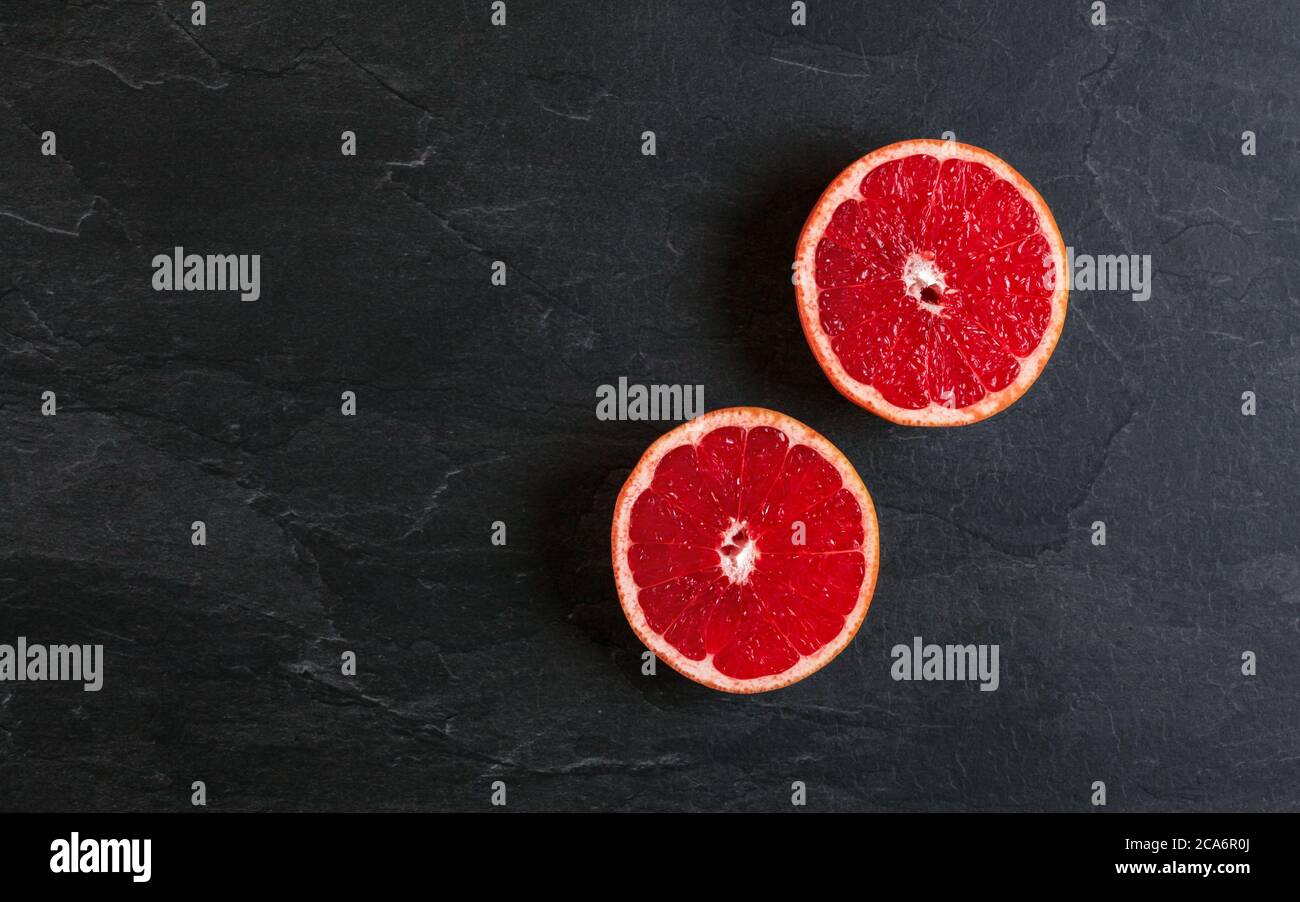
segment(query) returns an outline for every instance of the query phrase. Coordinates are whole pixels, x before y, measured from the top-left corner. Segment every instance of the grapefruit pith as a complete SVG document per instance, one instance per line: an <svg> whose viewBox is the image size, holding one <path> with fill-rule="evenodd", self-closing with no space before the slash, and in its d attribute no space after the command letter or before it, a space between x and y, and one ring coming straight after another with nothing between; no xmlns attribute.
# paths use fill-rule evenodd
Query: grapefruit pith
<svg viewBox="0 0 1300 902"><path fill-rule="evenodd" d="M625 482L614 509L611 543L616 586L625 615L639 638L658 658L689 678L717 690L746 694L776 689L802 679L828 663L851 641L865 617L874 590L879 560L877 519L871 497L849 461L824 436L784 414L760 408L742 407L712 411L677 427L652 444Z"/></svg>
<svg viewBox="0 0 1300 902"><path fill-rule="evenodd" d="M973 423L998 413L1018 399L1041 374L1064 326L1068 295L1065 246L1049 208L1035 189L1009 165L986 150L956 142L920 139L885 146L855 161L832 182L810 214L797 244L794 281L800 318L811 349L834 386L850 400L893 422L909 425L947 426Z"/></svg>

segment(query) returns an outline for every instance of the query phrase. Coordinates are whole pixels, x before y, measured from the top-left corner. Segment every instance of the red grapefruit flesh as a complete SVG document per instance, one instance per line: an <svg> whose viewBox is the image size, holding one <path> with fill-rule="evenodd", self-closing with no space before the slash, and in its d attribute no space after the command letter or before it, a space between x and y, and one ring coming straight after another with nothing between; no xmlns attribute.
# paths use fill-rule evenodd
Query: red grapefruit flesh
<svg viewBox="0 0 1300 902"><path fill-rule="evenodd" d="M801 234L796 252L795 283L800 318L813 353L836 388L856 403L892 421L909 425L962 425L985 419L1015 402L1041 373L1057 342L1065 320L1068 292L1065 246L1048 207L1031 185L1004 161L985 150L955 142L920 139L891 144L861 158L841 173L818 201Z"/></svg>
<svg viewBox="0 0 1300 902"><path fill-rule="evenodd" d="M642 642L662 660L687 677L715 689L738 693L763 692L792 684L824 666L850 642L864 619L874 590L879 558L877 519L871 497L848 460L825 438L796 420L768 409L745 407L713 411L677 427L652 444L628 478L615 505L611 542L617 589L627 619Z"/></svg>

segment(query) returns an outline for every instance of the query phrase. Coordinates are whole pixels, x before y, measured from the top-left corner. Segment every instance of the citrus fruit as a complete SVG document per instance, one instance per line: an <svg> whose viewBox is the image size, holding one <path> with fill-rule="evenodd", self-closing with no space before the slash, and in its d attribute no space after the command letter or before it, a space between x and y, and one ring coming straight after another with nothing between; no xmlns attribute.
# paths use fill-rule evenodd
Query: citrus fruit
<svg viewBox="0 0 1300 902"><path fill-rule="evenodd" d="M639 638L661 660L689 678L715 689L740 693L762 692L792 684L824 666L850 642L865 617L875 586L879 554L877 522L872 499L849 461L824 437L787 415L762 408L740 407L709 412L670 431L650 446L626 481L616 503L611 538L614 572L623 612Z"/></svg>
<svg viewBox="0 0 1300 902"><path fill-rule="evenodd" d="M834 386L849 399L888 420L909 425L946 426L972 423L996 414L1017 400L1038 377L1055 347L1065 321L1068 292L1065 246L1048 207L1034 188L1009 165L986 150L956 142L920 139L891 144L860 158L841 173L823 193L804 226L797 245L794 280L800 318L811 349Z"/></svg>

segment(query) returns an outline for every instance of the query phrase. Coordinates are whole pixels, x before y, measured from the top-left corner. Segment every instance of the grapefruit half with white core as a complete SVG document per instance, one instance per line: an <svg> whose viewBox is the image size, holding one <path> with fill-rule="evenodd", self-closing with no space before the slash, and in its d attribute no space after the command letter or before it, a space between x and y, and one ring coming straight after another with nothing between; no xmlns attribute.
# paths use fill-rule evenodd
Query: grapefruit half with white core
<svg viewBox="0 0 1300 902"><path fill-rule="evenodd" d="M986 150L952 141L918 139L885 146L855 161L832 182L811 212L798 241L794 277L799 315L811 349L833 385L850 400L895 423L949 427L981 421L1013 404L1039 376L1057 344L1065 321L1069 283L1065 246L1049 208L1035 189L1007 163Z"/></svg>
<svg viewBox="0 0 1300 902"><path fill-rule="evenodd" d="M661 660L689 678L715 689L737 693L765 692L795 683L824 666L847 646L864 620L874 591L879 563L878 525L872 499L850 462L826 438L789 416L762 408L740 407L711 411L670 431L650 446L626 481L615 505L611 539L614 574L623 611L636 635Z"/></svg>

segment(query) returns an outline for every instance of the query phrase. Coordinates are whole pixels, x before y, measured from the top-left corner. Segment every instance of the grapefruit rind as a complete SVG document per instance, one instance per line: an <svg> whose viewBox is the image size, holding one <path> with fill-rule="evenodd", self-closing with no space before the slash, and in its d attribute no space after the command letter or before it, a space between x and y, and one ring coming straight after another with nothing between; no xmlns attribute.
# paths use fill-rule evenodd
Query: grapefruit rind
<svg viewBox="0 0 1300 902"><path fill-rule="evenodd" d="M830 662L852 641L867 614L875 589L879 565L879 526L872 498L852 464L832 443L803 423L779 412L757 407L735 407L712 411L685 423L663 435L649 447L627 479L616 502L611 533L611 549L617 590L624 613L635 634L658 658L685 677L713 689L731 693L750 694L779 689L804 679ZM714 669L711 654L699 662L685 657L650 627L637 601L638 589L627 561L627 550L632 546L629 533L633 504L652 482L657 464L668 452L688 442L694 444L712 430L729 426L748 428L767 426L784 431L792 444L808 444L836 468L844 488L852 492L862 511L864 539L860 550L864 557L865 571L857 602L847 616L841 633L811 655L801 656L795 665L781 673L750 679L736 679Z"/></svg>
<svg viewBox="0 0 1300 902"><path fill-rule="evenodd" d="M1032 185L1007 163L987 150L958 142L933 139L915 139L884 146L860 158L842 171L819 198L798 239L795 261L795 290L801 323L812 352L836 389L856 404L888 420L906 426L958 426L979 422L1005 409L1021 397L1041 374L1059 339L1066 317L1069 283L1065 245L1049 207ZM1055 286L1051 301L1051 316L1040 343L1027 357L1019 358L1020 372L1013 382L1001 390L988 392L981 400L964 408L950 408L931 402L919 409L903 408L888 401L874 386L858 381L845 370L820 324L815 270L816 248L837 208L846 200L859 198L859 188L865 175L883 163L918 154L927 154L940 160L960 159L987 165L997 176L1013 184L1038 213L1040 229L1050 248L1055 270Z"/></svg>

